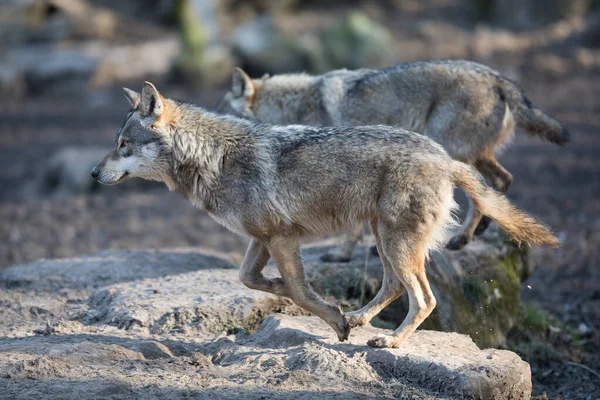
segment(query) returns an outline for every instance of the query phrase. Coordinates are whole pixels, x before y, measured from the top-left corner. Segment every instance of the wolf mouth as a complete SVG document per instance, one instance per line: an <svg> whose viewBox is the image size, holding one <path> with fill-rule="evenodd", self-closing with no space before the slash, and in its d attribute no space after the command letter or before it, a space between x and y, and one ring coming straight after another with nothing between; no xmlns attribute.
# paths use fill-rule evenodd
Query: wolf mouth
<svg viewBox="0 0 600 400"><path fill-rule="evenodd" d="M129 177L130 173L128 172L124 172L118 179L113 181L105 182L100 181L100 183L107 185L115 185L124 181Z"/></svg>

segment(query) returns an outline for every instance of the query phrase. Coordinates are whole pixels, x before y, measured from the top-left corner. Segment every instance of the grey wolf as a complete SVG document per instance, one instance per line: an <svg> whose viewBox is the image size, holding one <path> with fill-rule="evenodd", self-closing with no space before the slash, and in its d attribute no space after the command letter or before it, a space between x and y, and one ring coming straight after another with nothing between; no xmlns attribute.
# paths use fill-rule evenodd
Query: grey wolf
<svg viewBox="0 0 600 400"><path fill-rule="evenodd" d="M92 171L92 176L104 184L115 184L134 177L162 181L173 191L180 193L230 230L250 237L251 241L240 269L240 279L248 287L291 298L295 303L326 321L343 341L348 337L351 327L364 325L407 288L411 308L404 322L393 334L373 338L367 344L378 347L398 347L434 309L436 302L425 273L425 262L429 252L440 247L453 223L453 187L458 185L467 191L481 210L495 220L517 240L556 246L559 242L545 227L511 205L506 198L487 186L479 173L469 165L453 160L440 145L425 136L389 126L344 127L280 126L208 112L201 108L164 98L151 83L145 83L141 95L126 88L125 93L132 107L117 135L115 147ZM369 221L383 262L385 274L381 290L370 303L360 310L343 315L337 307L327 303L314 293L306 279L299 249L299 237L331 233L356 223ZM269 258L273 259L281 275L279 279L266 279L261 272Z"/></svg>
<svg viewBox="0 0 600 400"><path fill-rule="evenodd" d="M232 87L220 103L218 111L253 118L273 124L302 124L320 126L368 125L383 124L397 126L426 135L441 144L454 159L473 165L498 192L506 193L512 181L512 175L497 162L496 153L508 144L513 136L515 125L530 134L560 145L565 144L569 138L567 130L557 121L532 105L518 85L487 66L467 61L433 61L401 64L383 69L337 70L318 76L302 74L286 74L252 80L240 69L234 70ZM484 232L490 221L470 200L469 212L460 233L453 237L448 244L448 249L460 249L472 240L473 236ZM347 237L342 249L325 255L324 261L349 261L361 234L362 226L358 225Z"/></svg>

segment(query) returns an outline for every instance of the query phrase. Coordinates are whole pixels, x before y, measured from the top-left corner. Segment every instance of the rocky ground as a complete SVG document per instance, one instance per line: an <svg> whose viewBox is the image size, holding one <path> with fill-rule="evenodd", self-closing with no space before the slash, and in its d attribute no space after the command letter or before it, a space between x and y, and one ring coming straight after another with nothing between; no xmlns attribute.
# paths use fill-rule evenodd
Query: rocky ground
<svg viewBox="0 0 600 400"><path fill-rule="evenodd" d="M287 299L245 288L237 279L238 271L224 255L193 249L168 250L108 251L75 258L38 262L1 271L0 382L3 389L0 398L15 399L93 398L120 399L155 398L230 398L343 399L376 398L447 399L528 399L531 391L530 366L513 352L493 349L480 350L467 335L418 330L399 350L373 349L365 346L367 339L386 331L372 327L354 329L348 343L339 343L332 329L316 317L303 316L304 312ZM319 247L307 254L309 276L317 275L315 258L326 248ZM267 275L276 274L271 265ZM337 265L341 271L348 267Z"/></svg>

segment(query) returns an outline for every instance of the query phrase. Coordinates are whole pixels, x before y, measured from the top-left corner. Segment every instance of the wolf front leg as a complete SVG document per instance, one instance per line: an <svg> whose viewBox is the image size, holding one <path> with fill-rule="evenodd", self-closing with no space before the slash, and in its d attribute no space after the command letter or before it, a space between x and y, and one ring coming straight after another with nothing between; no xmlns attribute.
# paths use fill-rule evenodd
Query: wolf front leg
<svg viewBox="0 0 600 400"><path fill-rule="evenodd" d="M263 291L286 297L290 297L282 278L268 279L263 276L262 271L270 257L267 247L260 240L252 239L247 250L240 269L239 274L241 282L249 288Z"/></svg>
<svg viewBox="0 0 600 400"><path fill-rule="evenodd" d="M341 312L339 308L326 302L317 295L311 288L306 279L304 268L302 264L298 242L297 238L275 237L270 240L268 244L268 249L276 264L280 272L286 288L291 298L296 304L321 318L331 326L337 334L340 341L343 341L347 339L351 329L346 319Z"/></svg>

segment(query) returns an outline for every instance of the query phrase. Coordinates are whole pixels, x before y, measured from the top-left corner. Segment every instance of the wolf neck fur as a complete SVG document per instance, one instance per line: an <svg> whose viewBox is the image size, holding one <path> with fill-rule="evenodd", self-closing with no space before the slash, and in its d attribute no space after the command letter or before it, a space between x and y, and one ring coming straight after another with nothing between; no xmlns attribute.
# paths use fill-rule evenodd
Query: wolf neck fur
<svg viewBox="0 0 600 400"><path fill-rule="evenodd" d="M246 121L240 120L226 119L198 107L185 104L178 106L182 108L178 114L177 129L173 134L172 143L172 166L174 189L199 207L211 211L215 211L219 204L219 194L222 188L220 180L224 164L229 157L235 157L243 143L248 141L249 137L242 125Z"/></svg>
<svg viewBox="0 0 600 400"><path fill-rule="evenodd" d="M315 100L313 97L318 94L318 89L314 86L316 78L303 74L295 74L291 75L285 75L269 78L264 82L260 84L261 88L257 92L256 96L264 96L263 102L275 101L278 108L281 104L283 99L285 99L285 108L279 110L281 114L281 120L277 123L284 124L291 124L298 123L298 115L302 114L307 104L312 104Z"/></svg>

